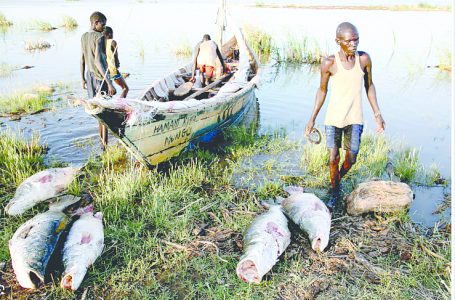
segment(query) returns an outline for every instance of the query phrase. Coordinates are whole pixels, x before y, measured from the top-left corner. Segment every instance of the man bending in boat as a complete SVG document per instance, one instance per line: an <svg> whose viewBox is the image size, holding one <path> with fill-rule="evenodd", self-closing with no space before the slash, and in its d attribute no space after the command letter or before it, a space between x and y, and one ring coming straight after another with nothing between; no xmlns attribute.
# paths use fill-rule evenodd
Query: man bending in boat
<svg viewBox="0 0 455 300"><path fill-rule="evenodd" d="M362 100L362 84L364 84L368 100L373 111L378 133L382 133L385 129L385 123L380 111L377 100L375 87L372 80L372 62L370 56L365 52L357 50L359 39L359 34L355 26L345 21L337 27L335 41L340 46L340 50L322 61L321 66L321 76L320 85L317 91L314 109L304 131L307 136L311 134L318 114L326 98L328 82L331 78L332 94L328 105L325 120L326 141L329 152L329 162L331 185L331 198L327 204L330 208L334 207L339 197L339 187L341 178L347 173L355 162L359 149L363 125ZM339 150L343 136L343 147L345 151L344 163L339 168L340 156Z"/></svg>
<svg viewBox="0 0 455 300"><path fill-rule="evenodd" d="M83 34L81 38L81 56L80 67L82 79L82 88L87 90L89 99L94 98L98 93L104 92L110 96L114 95L116 91L109 76L107 73L107 64L105 50L105 39L103 35L103 31L107 21L105 15L100 12L95 12L90 16L91 30ZM107 144L108 140L107 128L99 121L99 128L102 147L104 149Z"/></svg>
<svg viewBox="0 0 455 300"><path fill-rule="evenodd" d="M217 44L211 40L210 35L205 34L201 42L196 45L194 59L193 67L192 76L190 80L193 82L195 81L195 72L197 67L200 71L201 77L201 82L206 85L214 81L216 61L217 57L219 59L223 69L223 74L225 71L225 66L223 58Z"/></svg>

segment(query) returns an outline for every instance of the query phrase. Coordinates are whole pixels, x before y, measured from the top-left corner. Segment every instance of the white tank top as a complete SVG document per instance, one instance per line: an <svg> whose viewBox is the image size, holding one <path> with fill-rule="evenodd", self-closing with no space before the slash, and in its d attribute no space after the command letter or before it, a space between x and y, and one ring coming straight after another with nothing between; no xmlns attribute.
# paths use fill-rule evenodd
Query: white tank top
<svg viewBox="0 0 455 300"><path fill-rule="evenodd" d="M199 49L199 53L197 59L197 65L215 66L217 57L216 52L217 45L212 40L208 40L201 43Z"/></svg>
<svg viewBox="0 0 455 300"><path fill-rule="evenodd" d="M355 54L355 64L353 68L348 70L343 67L338 52L336 52L335 57L337 68L336 74L332 76L330 81L332 93L329 102L324 124L334 126L341 128L354 124L363 124L362 101L362 89L364 78L364 73L361 68L360 61L358 53Z"/></svg>

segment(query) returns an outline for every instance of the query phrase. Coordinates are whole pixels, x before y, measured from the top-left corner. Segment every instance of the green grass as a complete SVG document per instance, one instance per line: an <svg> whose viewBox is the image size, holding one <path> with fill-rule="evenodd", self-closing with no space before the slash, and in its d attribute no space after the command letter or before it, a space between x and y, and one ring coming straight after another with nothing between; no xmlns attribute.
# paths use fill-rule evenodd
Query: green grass
<svg viewBox="0 0 455 300"><path fill-rule="evenodd" d="M61 26L68 30L73 30L77 28L78 27L78 23L77 22L73 17L69 16L63 16L62 18L62 22Z"/></svg>
<svg viewBox="0 0 455 300"><path fill-rule="evenodd" d="M193 49L191 45L188 40L183 40L182 42L172 49L173 53L177 56L186 57L191 57L193 52Z"/></svg>
<svg viewBox="0 0 455 300"><path fill-rule="evenodd" d="M42 40L37 40L35 41L29 41L25 42L25 50L30 51L41 50L45 50L51 47L51 45L49 42Z"/></svg>
<svg viewBox="0 0 455 300"><path fill-rule="evenodd" d="M271 55L275 48L273 43L272 36L268 33L258 28L250 26L246 26L245 28L246 38L247 42L248 40L248 45L252 48L253 52L257 54L259 59L261 63L267 63L270 59Z"/></svg>
<svg viewBox="0 0 455 300"><path fill-rule="evenodd" d="M0 12L0 27L8 27L13 25L13 23L6 18L4 14Z"/></svg>
<svg viewBox="0 0 455 300"><path fill-rule="evenodd" d="M32 20L29 24L28 28L34 30L46 31L51 31L55 29L57 29L56 28L52 26L50 22L39 20Z"/></svg>
<svg viewBox="0 0 455 300"><path fill-rule="evenodd" d="M40 87L36 87L30 91L18 91L9 95L0 95L0 113L4 115L27 114L36 112L45 108L48 103L50 103L52 94L53 94L53 89L49 87L47 88L43 86Z"/></svg>
<svg viewBox="0 0 455 300"><path fill-rule="evenodd" d="M327 51L324 51L317 42L305 36L301 37L292 36L288 36L288 37L283 46L274 50L273 57L275 61L279 64L285 63L290 64L320 64L322 60L326 55Z"/></svg>
<svg viewBox="0 0 455 300"><path fill-rule="evenodd" d="M203 149L194 150L159 169L146 170L132 162L124 148L115 144L99 157L93 156L84 169L84 176L71 189L71 194L88 193L94 197L95 211L102 211L104 215L105 241L106 246L102 255L89 270L79 291L72 293L59 289L60 273L56 273L53 280L36 293L18 288L9 264L0 279L0 284L13 288L11 298L51 299L78 298L87 290L87 298L134 299L173 299L177 298L200 299L255 299L308 298L335 299L364 298L367 294L369 299L449 298L449 293L445 288L451 281L446 267L451 254L450 243L450 232L435 231L422 238L414 229L405 216L371 215L334 221L331 244L324 253L317 254L311 250L305 235L292 227L292 243L275 266L260 285L243 284L235 274L235 267L242 252L239 248L244 231L257 214L262 211L258 201L283 195L282 183L267 182L256 190L234 187L233 175L242 159L259 155L277 155L298 149L299 143L288 141L283 130L258 137L256 129L233 128L225 132L227 142L210 153ZM7 242L17 227L33 214L48 209L44 206L32 210L23 217L0 219L0 225L5 229L0 232L0 261L9 261ZM370 172L378 172L389 154L386 140L366 136L363 141L367 151L369 147L384 148L365 153L361 163L375 165ZM0 137L0 145L4 144L5 157L0 162L13 160L22 147L20 142L9 142L10 138ZM375 282L370 281L370 272L352 257L363 254L370 263L385 271ZM321 157L318 171L317 163L313 166L315 175L327 171L327 166ZM26 164L18 163L15 170L27 173ZM42 156L39 146L32 151L37 159ZM380 256L373 256L373 250L387 248ZM421 243L439 257L432 256L423 250ZM2 206L12 191L10 187L3 198ZM317 145L307 149L323 154ZM360 165L353 176L365 172ZM410 259L399 258L405 252L410 254ZM303 156L310 159L319 157L308 153ZM32 166L37 170L43 167L40 163ZM270 159L271 170L276 164Z"/></svg>

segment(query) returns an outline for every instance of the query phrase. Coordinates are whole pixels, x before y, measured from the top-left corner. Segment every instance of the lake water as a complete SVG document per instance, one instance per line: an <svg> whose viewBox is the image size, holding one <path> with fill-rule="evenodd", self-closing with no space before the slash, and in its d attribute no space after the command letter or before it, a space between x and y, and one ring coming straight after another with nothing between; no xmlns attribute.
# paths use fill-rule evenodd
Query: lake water
<svg viewBox="0 0 455 300"><path fill-rule="evenodd" d="M239 25L256 27L271 34L278 45L291 36L307 36L332 53L337 50L334 34L336 26L345 20L356 25L360 33L359 49L369 53L373 62L373 77L380 107L386 123L386 136L395 142L420 149L421 159L425 166L438 165L444 177L450 177L451 155L451 73L428 67L442 63L451 54L453 41L453 20L451 12L281 9L257 8L249 6L256 1L238 1L229 2L231 14ZM7 94L18 89L25 89L36 84L70 84L69 92L79 96L86 96L80 85L79 58L80 54L80 36L89 29L89 15L97 9L108 17L107 25L114 29L114 37L119 45L120 70L132 74L127 80L130 90L130 97L138 97L152 82L187 62L188 58L175 57L172 50L183 43L195 45L205 33L216 33L215 20L218 1L102 1L95 4L89 1L0 1L0 11L10 20L14 22L14 26L0 34L0 62L19 67L32 64L33 69L16 71L10 76L0 78L0 93ZM305 65L295 68L277 67L269 64L264 66L262 84L257 92L260 108L260 130L264 132L271 129L284 128L292 138L301 138L304 127L311 113L319 80L319 70ZM39 131L43 141L49 144L51 158L76 163L84 162L92 150L98 151L97 121L79 109L59 105L54 111L22 118L13 122L1 118L4 128L24 129L26 133ZM29 29L31 20L44 20L57 27L64 15L74 17L80 26L75 31L56 30L45 32ZM25 41L45 40L53 45L48 51L30 53L24 50ZM372 132L375 128L371 109L364 94L365 129ZM368 3L374 5L415 4L419 1L380 1ZM363 5L362 1L328 1L324 5ZM319 114L316 124L322 130L326 104ZM316 1L289 1L300 4L321 4ZM450 1L436 1L431 4L450 5Z"/></svg>

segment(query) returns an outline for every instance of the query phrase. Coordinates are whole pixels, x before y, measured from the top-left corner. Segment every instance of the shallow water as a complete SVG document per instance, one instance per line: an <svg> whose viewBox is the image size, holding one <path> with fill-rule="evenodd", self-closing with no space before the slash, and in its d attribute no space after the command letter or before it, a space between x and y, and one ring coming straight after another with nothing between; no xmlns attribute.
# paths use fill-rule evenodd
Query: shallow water
<svg viewBox="0 0 455 300"><path fill-rule="evenodd" d="M290 35L305 35L315 40L332 54L335 50L334 33L337 24L348 20L358 27L360 34L359 50L367 51L373 59L373 77L382 113L387 124L386 134L392 141L420 149L421 159L427 168L433 163L438 165L444 178L450 177L451 153L451 121L450 117L451 87L451 73L428 67L439 64L453 43L453 20L450 12L403 12L336 10L269 9L248 7L241 1L232 1L231 13L238 24L258 27L271 34L280 44ZM132 74L127 80L130 90L129 97L139 97L150 83L187 62L189 58L176 57L171 50L184 42L190 45L196 44L204 33L214 33L217 1L175 1L104 1L94 5L88 1L40 1L0 2L0 11L16 25L0 34L0 62L17 67L32 65L33 69L14 71L11 76L0 78L0 93L6 94L18 89L25 89L39 83L53 84L59 82L69 83L71 94L86 96L80 86L79 61L80 37L89 27L89 15L96 9L108 15L108 25L114 29L114 37L119 43L120 70ZM262 85L257 92L260 106L260 132L284 127L291 138L300 139L306 122L310 116L319 79L318 69L307 66L291 67L279 67L269 64L264 67ZM29 116L13 122L1 118L1 130L9 127L29 133L39 131L43 141L49 144L49 158L75 163L85 162L91 151L99 151L96 120L83 112L82 108L59 107L55 110L37 115ZM77 20L79 27L73 31L66 31L62 28L49 32L27 29L31 20L45 20L57 27L63 15L69 15ZM53 44L49 51L27 52L24 48L25 41L44 40ZM371 110L364 94L364 114L366 130L374 131L374 122ZM419 1L379 1L370 5L415 4ZM429 213L429 209L418 196L415 202L415 210ZM339 4L360 5L362 1L331 1L326 4ZM319 115L316 124L322 130L326 104ZM320 4L316 1L291 1L288 3ZM449 1L438 1L433 4L450 5ZM254 4L254 0L245 3Z"/></svg>

